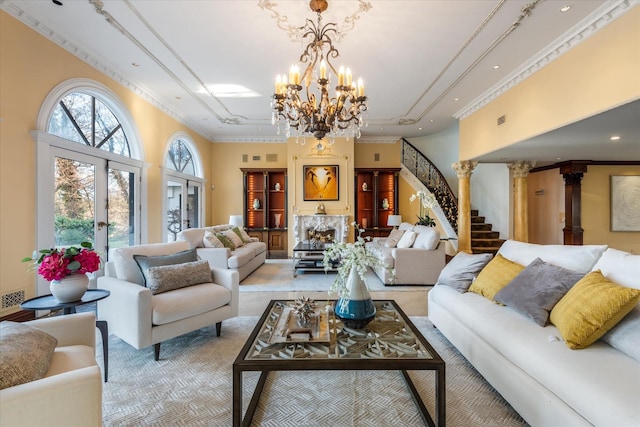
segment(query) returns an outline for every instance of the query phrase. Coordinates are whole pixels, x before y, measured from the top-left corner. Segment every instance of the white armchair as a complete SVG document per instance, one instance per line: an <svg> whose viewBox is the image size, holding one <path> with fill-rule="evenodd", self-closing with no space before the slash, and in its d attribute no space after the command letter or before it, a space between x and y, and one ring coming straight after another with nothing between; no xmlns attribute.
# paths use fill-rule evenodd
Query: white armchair
<svg viewBox="0 0 640 427"><path fill-rule="evenodd" d="M238 316L239 278L237 271L211 267L213 283L204 283L155 294L144 285L140 270L133 257L134 255L155 256L169 255L190 249L188 243L181 241L172 243L150 244L115 249L110 252L110 261L105 264L105 276L98 279L98 287L112 292L109 297L98 302L98 318L108 322L109 331L137 349L154 345L154 358L158 361L161 342L216 323L216 334L220 336L222 320Z"/></svg>
<svg viewBox="0 0 640 427"><path fill-rule="evenodd" d="M100 368L97 364L95 356L96 333L95 328L95 315L91 313L76 314L39 319L24 323L38 328L55 337L58 341L49 369L44 378L0 390L0 426L66 426L70 425L85 426L102 426L102 380Z"/></svg>

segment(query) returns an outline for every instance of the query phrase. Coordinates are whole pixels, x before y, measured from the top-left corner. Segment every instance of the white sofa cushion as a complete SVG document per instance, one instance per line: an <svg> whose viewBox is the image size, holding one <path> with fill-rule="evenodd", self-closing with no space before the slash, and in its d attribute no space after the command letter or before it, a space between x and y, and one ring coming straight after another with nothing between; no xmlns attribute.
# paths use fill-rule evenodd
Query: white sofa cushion
<svg viewBox="0 0 640 427"><path fill-rule="evenodd" d="M416 236L416 233L408 230L404 233L402 237L398 242L396 246L398 248L410 248L413 244L415 240Z"/></svg>
<svg viewBox="0 0 640 427"><path fill-rule="evenodd" d="M212 311L229 303L232 298L231 290L223 286L211 283L207 283L174 290L168 293L157 294L152 297L152 325L161 325L170 323L195 316Z"/></svg>
<svg viewBox="0 0 640 427"><path fill-rule="evenodd" d="M429 250L433 250L437 248L440 241L440 234L434 227L430 227L422 225L416 225L413 229L417 234L414 242L412 247L416 248L420 248Z"/></svg>
<svg viewBox="0 0 640 427"><path fill-rule="evenodd" d="M526 266L531 263L534 259L539 258L550 263L576 272L585 273L591 271L596 262L607 248L607 245L544 245L527 243L511 240L507 240L501 247L498 253L504 257L521 265Z"/></svg>

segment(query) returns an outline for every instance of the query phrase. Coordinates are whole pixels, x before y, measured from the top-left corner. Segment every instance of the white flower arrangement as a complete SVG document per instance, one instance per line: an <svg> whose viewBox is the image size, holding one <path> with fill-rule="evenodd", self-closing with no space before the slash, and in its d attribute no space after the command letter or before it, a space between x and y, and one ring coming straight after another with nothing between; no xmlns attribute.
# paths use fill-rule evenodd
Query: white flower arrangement
<svg viewBox="0 0 640 427"><path fill-rule="evenodd" d="M332 262L338 262L337 277L330 289L330 293L342 296L346 295L349 289L346 281L352 268L355 268L360 278L364 281L368 266L373 268L380 267L387 269L391 269L388 265L373 254L366 248L365 243L372 239L368 236L364 237L361 235L365 230L361 228L355 221L351 225L355 227L357 234L356 241L352 243L338 242L325 246L323 261L325 272L327 272L331 267ZM395 271L391 270L393 275L395 276Z"/></svg>
<svg viewBox="0 0 640 427"><path fill-rule="evenodd" d="M434 194L425 192L420 190L410 196L409 200L412 204L416 200L420 200L420 214L418 217L419 221L415 224L418 225L435 226L435 221L428 216L429 209L431 209L438 204Z"/></svg>

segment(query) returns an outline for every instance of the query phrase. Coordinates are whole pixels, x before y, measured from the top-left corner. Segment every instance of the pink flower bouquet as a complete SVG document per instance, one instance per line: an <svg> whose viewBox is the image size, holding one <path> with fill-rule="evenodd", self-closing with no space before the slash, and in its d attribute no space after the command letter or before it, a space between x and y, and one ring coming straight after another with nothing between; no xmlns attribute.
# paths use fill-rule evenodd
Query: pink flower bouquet
<svg viewBox="0 0 640 427"><path fill-rule="evenodd" d="M83 274L97 271L100 267L101 260L99 256L94 250L90 242L81 242L81 248L73 247L58 249L56 248L39 250L40 258L24 258L22 262L33 262L38 266L37 271L43 278L49 281L62 279L67 276L73 274Z"/></svg>

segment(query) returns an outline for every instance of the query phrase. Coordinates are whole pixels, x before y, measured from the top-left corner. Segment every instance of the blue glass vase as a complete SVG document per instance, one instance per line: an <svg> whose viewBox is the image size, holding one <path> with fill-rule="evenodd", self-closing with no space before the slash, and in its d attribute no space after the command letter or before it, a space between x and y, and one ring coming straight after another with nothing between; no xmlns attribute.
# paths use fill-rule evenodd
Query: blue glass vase
<svg viewBox="0 0 640 427"><path fill-rule="evenodd" d="M356 268L352 267L346 282L348 291L347 295L339 297L334 310L335 316L342 321L345 327L356 329L362 329L375 318L376 310L368 290L364 281L359 275Z"/></svg>

